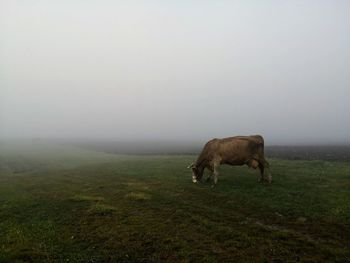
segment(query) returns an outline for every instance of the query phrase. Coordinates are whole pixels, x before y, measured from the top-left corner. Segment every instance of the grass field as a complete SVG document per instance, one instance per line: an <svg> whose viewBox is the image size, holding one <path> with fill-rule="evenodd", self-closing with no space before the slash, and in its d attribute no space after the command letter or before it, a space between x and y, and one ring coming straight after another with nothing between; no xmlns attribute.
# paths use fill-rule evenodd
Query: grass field
<svg viewBox="0 0 350 263"><path fill-rule="evenodd" d="M95 152L67 146L38 143L0 143L0 262L301 262L350 262L350 162L340 162L269 159L274 182L270 185L257 184L258 172L244 167L232 167L222 166L218 186L212 189L207 183L193 184L187 165L196 159L195 155L167 155L153 156L117 155Z"/></svg>

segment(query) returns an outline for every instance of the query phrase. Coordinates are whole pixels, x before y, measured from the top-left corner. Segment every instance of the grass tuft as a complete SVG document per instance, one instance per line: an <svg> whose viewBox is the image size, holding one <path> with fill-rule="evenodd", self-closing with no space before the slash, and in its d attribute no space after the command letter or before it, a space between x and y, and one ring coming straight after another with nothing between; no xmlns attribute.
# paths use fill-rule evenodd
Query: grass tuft
<svg viewBox="0 0 350 263"><path fill-rule="evenodd" d="M98 203L94 204L90 207L89 212L90 214L107 215L115 213L117 210L117 208L113 206L106 204L101 203Z"/></svg>

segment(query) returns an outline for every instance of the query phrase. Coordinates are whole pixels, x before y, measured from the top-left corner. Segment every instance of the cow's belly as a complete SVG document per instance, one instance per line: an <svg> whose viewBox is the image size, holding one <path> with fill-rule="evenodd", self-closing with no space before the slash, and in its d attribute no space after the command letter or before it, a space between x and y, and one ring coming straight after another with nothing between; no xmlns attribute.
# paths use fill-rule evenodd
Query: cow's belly
<svg viewBox="0 0 350 263"><path fill-rule="evenodd" d="M216 156L220 156L221 164L236 165L243 165L248 163L252 158L254 154L251 152L247 150L245 146L229 145L227 146L229 147L221 147L218 152Z"/></svg>
<svg viewBox="0 0 350 263"><path fill-rule="evenodd" d="M243 165L247 163L248 158L244 157L232 157L230 158L224 158L221 160L221 164L236 165Z"/></svg>

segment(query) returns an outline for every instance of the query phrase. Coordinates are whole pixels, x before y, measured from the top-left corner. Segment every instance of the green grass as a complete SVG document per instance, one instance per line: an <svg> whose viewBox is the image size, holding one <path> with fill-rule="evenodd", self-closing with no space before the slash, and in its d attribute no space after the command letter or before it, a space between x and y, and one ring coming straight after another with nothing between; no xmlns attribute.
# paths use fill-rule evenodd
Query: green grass
<svg viewBox="0 0 350 263"><path fill-rule="evenodd" d="M221 166L218 186L212 189L207 183L193 184L187 165L195 160L195 156L131 156L113 155L83 150L67 146L52 146L45 144L26 144L0 143L0 262L300 262L350 262L350 163L317 161L294 161L270 159L273 182L270 186L257 183L258 172L244 167Z"/></svg>

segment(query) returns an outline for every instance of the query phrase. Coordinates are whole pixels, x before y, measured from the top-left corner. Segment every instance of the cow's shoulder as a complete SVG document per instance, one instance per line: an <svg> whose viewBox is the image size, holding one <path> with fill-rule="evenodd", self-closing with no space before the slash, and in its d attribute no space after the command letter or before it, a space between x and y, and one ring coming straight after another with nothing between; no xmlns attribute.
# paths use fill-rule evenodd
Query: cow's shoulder
<svg viewBox="0 0 350 263"><path fill-rule="evenodd" d="M204 148L209 149L216 148L219 143L220 143L220 139L216 138L212 139L206 143Z"/></svg>

